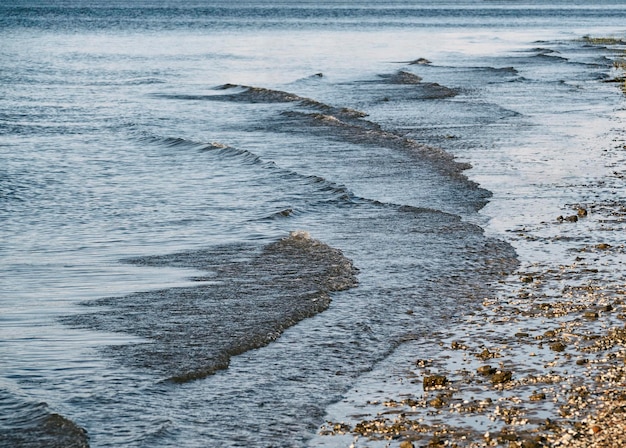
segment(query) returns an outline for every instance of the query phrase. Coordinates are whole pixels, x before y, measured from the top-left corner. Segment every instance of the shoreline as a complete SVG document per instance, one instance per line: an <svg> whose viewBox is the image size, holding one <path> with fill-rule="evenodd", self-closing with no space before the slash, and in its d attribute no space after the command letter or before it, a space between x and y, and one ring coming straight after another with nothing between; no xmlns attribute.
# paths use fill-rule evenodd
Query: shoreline
<svg viewBox="0 0 626 448"><path fill-rule="evenodd" d="M552 220L507 230L506 240L523 249L525 258L514 274L503 277L494 287L495 294L457 318L452 318L447 328L423 341L408 342L369 379L369 391L379 389L365 401L362 393L351 390L336 414L348 416L347 421L328 421L319 431L320 446L332 445L327 439L344 442L352 447L397 446L403 448L447 446L466 447L623 447L626 431L626 280L623 273L626 260L626 247L622 236L626 226L626 207L618 194L625 189L626 136L619 130L607 166L618 170L608 177L581 187L580 204L562 204ZM612 199L598 199L598 190L614 191ZM542 254L532 261L533 250L541 250Z"/></svg>
<svg viewBox="0 0 626 448"><path fill-rule="evenodd" d="M574 207L566 218L556 217L553 222L543 223L533 230L519 229L514 238L558 243L569 258L544 264L524 262L516 273L501 280L494 297L484 299L480 306L452 322L448 330L432 336L428 343L408 343L403 352L415 352L412 365L392 365L398 384L387 384L378 396L360 405L362 412L347 422L327 422L320 430L321 436L353 436L353 446L399 446L403 448L430 446L487 447L491 446L530 447L587 447L626 446L621 440L626 432L626 279L619 275L626 261L626 245L617 243L626 225L626 207L616 203L592 203L588 208ZM615 189L625 189L624 177L615 175ZM552 236L538 236L545 229L555 230Z"/></svg>

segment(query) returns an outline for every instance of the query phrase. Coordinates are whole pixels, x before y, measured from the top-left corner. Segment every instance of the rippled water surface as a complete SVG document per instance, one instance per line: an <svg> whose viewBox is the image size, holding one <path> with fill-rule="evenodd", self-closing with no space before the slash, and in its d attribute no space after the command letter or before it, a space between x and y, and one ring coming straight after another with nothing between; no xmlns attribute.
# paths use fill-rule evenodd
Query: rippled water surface
<svg viewBox="0 0 626 448"><path fill-rule="evenodd" d="M542 248L510 240L506 231L556 215L580 198L581 188L603 179L624 161L615 154L616 129L623 129L624 99L615 84L602 82L620 74L612 62L623 55L623 41L599 42L583 36L625 37L626 5L619 2L480 2L251 2L95 2L52 1L0 5L0 430L0 443L10 446L342 446L346 440L315 438L329 408L406 341L429 341L429 333L470 308L528 253L541 254ZM598 188L592 194L612 198L610 189Z"/></svg>

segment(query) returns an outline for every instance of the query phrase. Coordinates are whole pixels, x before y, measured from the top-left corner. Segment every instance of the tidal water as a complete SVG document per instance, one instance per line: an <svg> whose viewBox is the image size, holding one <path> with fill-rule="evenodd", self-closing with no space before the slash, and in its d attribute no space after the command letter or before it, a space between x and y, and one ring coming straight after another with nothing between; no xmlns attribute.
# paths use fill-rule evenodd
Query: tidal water
<svg viewBox="0 0 626 448"><path fill-rule="evenodd" d="M275 2L18 0L0 5L0 447L269 447L344 446L344 440L316 436L330 407L408 341L433 342L431 334L474 306L497 282L530 257L553 256L556 250L510 239L510 230L555 217L584 197L623 199L623 193L607 187L603 180L624 168L623 137L626 98L612 79L621 75L614 62L626 52L626 4L618 1L574 2L294 1Z"/></svg>

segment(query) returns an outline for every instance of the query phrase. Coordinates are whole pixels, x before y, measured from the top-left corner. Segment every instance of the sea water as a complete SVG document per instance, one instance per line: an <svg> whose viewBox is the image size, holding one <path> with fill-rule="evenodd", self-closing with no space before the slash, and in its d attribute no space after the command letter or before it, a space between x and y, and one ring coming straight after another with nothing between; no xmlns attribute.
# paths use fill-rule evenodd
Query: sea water
<svg viewBox="0 0 626 448"><path fill-rule="evenodd" d="M596 44L584 36L624 38L626 5L621 2L375 2L71 1L15 1L0 7L0 444L8 446L305 446L314 440L329 408L410 339L436 344L429 335L472 307L523 259L554 251L511 239L507 231L556 216L580 198L580 190L623 166L615 141L623 130L624 100L616 85L603 82L616 74L612 63L624 46ZM614 198L622 193L601 187L594 194Z"/></svg>

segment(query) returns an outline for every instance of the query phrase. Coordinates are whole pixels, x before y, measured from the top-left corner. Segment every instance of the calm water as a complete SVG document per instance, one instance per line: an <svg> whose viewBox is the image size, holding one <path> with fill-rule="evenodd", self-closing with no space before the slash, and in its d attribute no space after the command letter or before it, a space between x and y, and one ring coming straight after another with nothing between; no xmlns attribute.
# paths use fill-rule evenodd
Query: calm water
<svg viewBox="0 0 626 448"><path fill-rule="evenodd" d="M579 187L604 177L623 161L605 158L624 122L624 100L616 86L600 81L616 74L611 61L624 46L591 45L582 36L625 36L626 4L619 2L391 2L181 2L175 0L102 2L60 1L17 1L0 9L0 446L184 447L228 446L297 447L323 443L314 438L329 407L407 339L422 339L468 308L530 253L540 256L542 249L507 240L507 229L560 215L562 207L578 200Z"/></svg>

